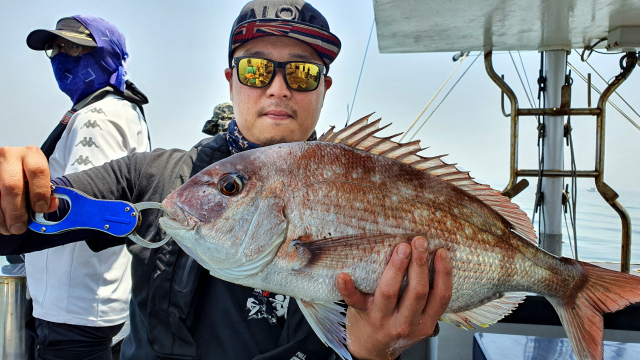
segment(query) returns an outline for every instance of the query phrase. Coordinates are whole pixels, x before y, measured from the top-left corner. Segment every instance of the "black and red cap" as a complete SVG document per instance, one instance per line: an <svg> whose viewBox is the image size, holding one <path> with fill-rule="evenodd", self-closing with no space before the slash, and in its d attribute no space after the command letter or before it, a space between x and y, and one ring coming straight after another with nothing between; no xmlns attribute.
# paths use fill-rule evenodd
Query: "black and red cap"
<svg viewBox="0 0 640 360"><path fill-rule="evenodd" d="M58 21L55 30L46 30L42 29L32 31L27 38L27 45L34 50L44 50L46 44L52 42L57 37L61 37L74 43L84 46L93 47L97 47L97 44L93 38L91 32L81 23L73 17L65 17Z"/></svg>
<svg viewBox="0 0 640 360"><path fill-rule="evenodd" d="M328 23L323 15L311 5L302 0L253 0L245 5L233 25L230 38L228 56L230 65L234 50L241 45L253 39L263 36L287 36L301 41L313 48L327 66L335 60L341 48L341 43L337 36L330 32Z"/></svg>

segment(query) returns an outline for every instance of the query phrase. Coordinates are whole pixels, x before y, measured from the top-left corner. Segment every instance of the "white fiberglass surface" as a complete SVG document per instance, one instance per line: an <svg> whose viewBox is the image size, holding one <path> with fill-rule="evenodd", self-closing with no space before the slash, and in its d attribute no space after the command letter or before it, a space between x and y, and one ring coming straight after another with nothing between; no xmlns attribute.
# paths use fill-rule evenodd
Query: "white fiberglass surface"
<svg viewBox="0 0 640 360"><path fill-rule="evenodd" d="M380 53L434 52L483 50L492 48L496 50L543 50L581 48L607 36L608 32L622 26L640 26L640 0L457 0L445 1L435 0L415 1L393 0L373 0ZM598 46L604 47L605 41Z"/></svg>

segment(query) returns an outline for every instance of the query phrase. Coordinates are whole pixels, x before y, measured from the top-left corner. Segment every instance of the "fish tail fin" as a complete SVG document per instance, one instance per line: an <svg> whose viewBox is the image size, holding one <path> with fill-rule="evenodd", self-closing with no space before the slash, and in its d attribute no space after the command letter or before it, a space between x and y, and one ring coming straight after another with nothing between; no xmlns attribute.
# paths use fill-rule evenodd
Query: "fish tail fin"
<svg viewBox="0 0 640 360"><path fill-rule="evenodd" d="M604 331L602 314L617 311L629 305L640 301L640 277L602 268L588 263L577 261L585 271L587 276L587 283L577 294L572 301L557 299L549 299L556 310L564 327L576 356L578 360L603 360L603 343Z"/></svg>

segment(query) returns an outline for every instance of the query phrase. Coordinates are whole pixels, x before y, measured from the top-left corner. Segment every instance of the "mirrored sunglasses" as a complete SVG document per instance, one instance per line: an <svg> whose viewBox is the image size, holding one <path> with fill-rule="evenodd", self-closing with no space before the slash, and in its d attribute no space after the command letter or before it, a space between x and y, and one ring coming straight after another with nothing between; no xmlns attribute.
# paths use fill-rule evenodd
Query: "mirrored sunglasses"
<svg viewBox="0 0 640 360"><path fill-rule="evenodd" d="M271 83L278 68L282 69L288 87L293 90L304 92L313 91L317 89L322 75L326 75L326 70L325 66L314 63L297 61L279 62L273 60L254 57L235 57L232 62L232 67L236 67L237 71L237 77L242 84L249 87L262 88L267 86Z"/></svg>

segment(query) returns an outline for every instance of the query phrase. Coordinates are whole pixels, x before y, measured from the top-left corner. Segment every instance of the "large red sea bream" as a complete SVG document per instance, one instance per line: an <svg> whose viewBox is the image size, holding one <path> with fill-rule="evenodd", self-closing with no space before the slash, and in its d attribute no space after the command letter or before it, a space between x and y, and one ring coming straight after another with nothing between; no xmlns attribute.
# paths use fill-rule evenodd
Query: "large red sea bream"
<svg viewBox="0 0 640 360"><path fill-rule="evenodd" d="M536 246L535 232L526 214L499 192L473 181L468 174L442 162L439 157L425 158L415 154L421 150L418 141L402 144L377 136L379 120L369 123L367 117L338 132L328 131L318 141L281 144L240 153L211 165L168 196L162 204L173 218L161 218L161 226L188 253L214 276L227 281L294 297L317 335L345 359L351 358L344 345L347 335L341 323L346 322L341 307L334 303L342 299L335 283L339 272L350 273L359 291L374 293L395 246L420 234L427 239L431 261L438 248L450 250L453 267L453 297L442 319L464 328L472 328L472 323L482 326L493 324L515 309L529 291L546 297L557 310L578 360L603 360L603 313L616 311L640 300L640 278L566 258L555 257Z"/></svg>

